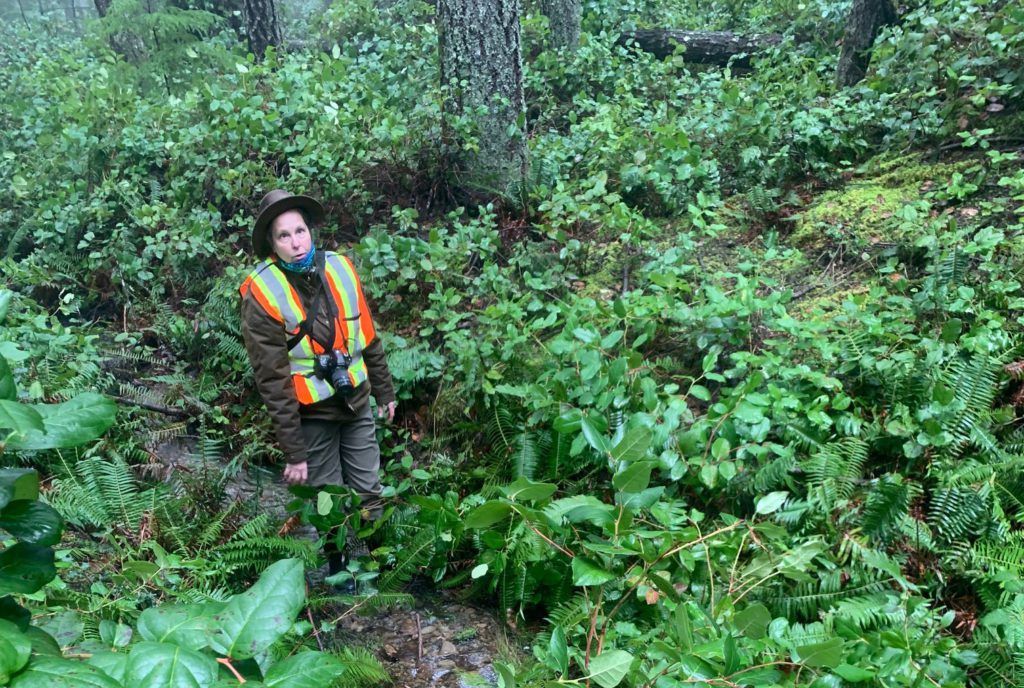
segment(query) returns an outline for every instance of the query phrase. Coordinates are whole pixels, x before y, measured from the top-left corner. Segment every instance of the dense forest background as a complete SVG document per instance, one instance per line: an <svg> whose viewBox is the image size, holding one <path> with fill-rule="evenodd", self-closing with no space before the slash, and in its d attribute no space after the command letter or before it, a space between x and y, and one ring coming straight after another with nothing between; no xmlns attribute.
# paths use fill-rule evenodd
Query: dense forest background
<svg viewBox="0 0 1024 688"><path fill-rule="evenodd" d="M350 613L381 614L443 591L495 611L510 638L490 668L499 686L1024 686L1024 225L1024 5L1010 0L927 0L895 5L875 0L582 0L348 0L0 0L0 441L0 686L342 686L387 684L388 674L372 641L335 643L335 622ZM252 265L248 236L258 198L275 186L320 197L329 212L318 242L353 256L374 306L400 396L397 422L380 426L388 511L381 523L363 523L351 494L304 489L278 510L267 507L280 459L240 341L237 288ZM339 596L304 579L321 562L300 524L341 525L373 546L348 569L357 593Z"/></svg>

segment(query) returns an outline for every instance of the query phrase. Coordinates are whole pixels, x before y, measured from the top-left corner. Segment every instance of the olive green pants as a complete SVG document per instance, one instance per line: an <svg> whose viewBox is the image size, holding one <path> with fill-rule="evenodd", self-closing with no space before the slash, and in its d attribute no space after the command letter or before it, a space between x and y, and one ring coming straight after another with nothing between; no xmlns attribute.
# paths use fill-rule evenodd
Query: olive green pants
<svg viewBox="0 0 1024 688"><path fill-rule="evenodd" d="M377 518L381 514L380 451L375 432L375 424L368 404L365 413L349 422L317 420L302 420L301 425L307 450L308 484L312 486L334 485L348 487L358 494L362 500L362 507L370 511L371 518Z"/></svg>

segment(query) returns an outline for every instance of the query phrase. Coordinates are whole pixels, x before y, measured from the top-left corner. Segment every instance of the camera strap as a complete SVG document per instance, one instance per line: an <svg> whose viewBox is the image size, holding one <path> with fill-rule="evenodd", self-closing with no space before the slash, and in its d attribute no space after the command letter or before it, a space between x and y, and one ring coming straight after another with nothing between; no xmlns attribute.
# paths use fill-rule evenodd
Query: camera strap
<svg viewBox="0 0 1024 688"><path fill-rule="evenodd" d="M333 355L333 342L335 338L335 314L336 308L329 305L328 310L330 331L329 343L325 345L313 335L314 324L319 310L320 295L329 289L326 281L323 251L318 251L314 257L314 265L320 276L320 282L314 293L311 309L307 312L306 317L298 326L298 331L287 340L286 346L289 351L295 347L303 338L307 337L319 344L326 351L330 351ZM333 304L333 300L328 296L328 303Z"/></svg>

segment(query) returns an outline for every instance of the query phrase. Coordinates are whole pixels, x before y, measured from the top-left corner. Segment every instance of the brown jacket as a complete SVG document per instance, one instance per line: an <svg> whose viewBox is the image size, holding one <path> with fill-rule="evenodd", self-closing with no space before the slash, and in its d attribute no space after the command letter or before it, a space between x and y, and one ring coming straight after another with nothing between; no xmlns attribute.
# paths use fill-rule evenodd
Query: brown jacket
<svg viewBox="0 0 1024 688"><path fill-rule="evenodd" d="M301 430L301 419L331 420L346 422L364 413L371 393L381 407L395 400L394 387L380 337L375 337L362 352L368 371L368 381L357 388L353 396L346 398L337 395L312 405L302 406L297 400L292 382L286 344L287 337L283 325L272 318L259 304L250 291L241 301L242 335L254 373L257 386L270 414L279 444L289 463L301 463L307 460L306 449ZM321 279L318 273L302 274L283 271L298 294L304 309L308 312ZM328 341L330 329L325 295L321 295L313 332L314 337L320 341Z"/></svg>

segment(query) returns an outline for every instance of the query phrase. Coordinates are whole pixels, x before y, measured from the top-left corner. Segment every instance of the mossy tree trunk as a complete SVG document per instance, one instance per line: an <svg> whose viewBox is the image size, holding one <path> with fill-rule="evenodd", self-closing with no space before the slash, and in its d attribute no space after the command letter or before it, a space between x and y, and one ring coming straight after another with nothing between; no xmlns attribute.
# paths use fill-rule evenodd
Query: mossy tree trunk
<svg viewBox="0 0 1024 688"><path fill-rule="evenodd" d="M842 47L836 75L837 85L841 87L852 86L863 79L870 63L872 46L880 31L884 26L894 23L897 19L896 11L890 0L854 0L851 10L846 23Z"/></svg>
<svg viewBox="0 0 1024 688"><path fill-rule="evenodd" d="M519 0L438 0L439 47L442 83L448 90L445 103L446 112L457 115L468 115L474 118L479 150L465 154L464 160L467 186L505 191L525 176L526 146L524 131L525 107L520 39Z"/></svg>
<svg viewBox="0 0 1024 688"><path fill-rule="evenodd" d="M548 19L552 48L574 51L578 48L581 26L582 4L580 0L541 0L541 10Z"/></svg>
<svg viewBox="0 0 1024 688"><path fill-rule="evenodd" d="M274 0L245 0L244 9L246 28L250 51L261 61L268 46L281 46L282 34Z"/></svg>
<svg viewBox="0 0 1024 688"><path fill-rule="evenodd" d="M102 18L106 16L110 6L112 0L94 0L94 3L98 16Z"/></svg>

